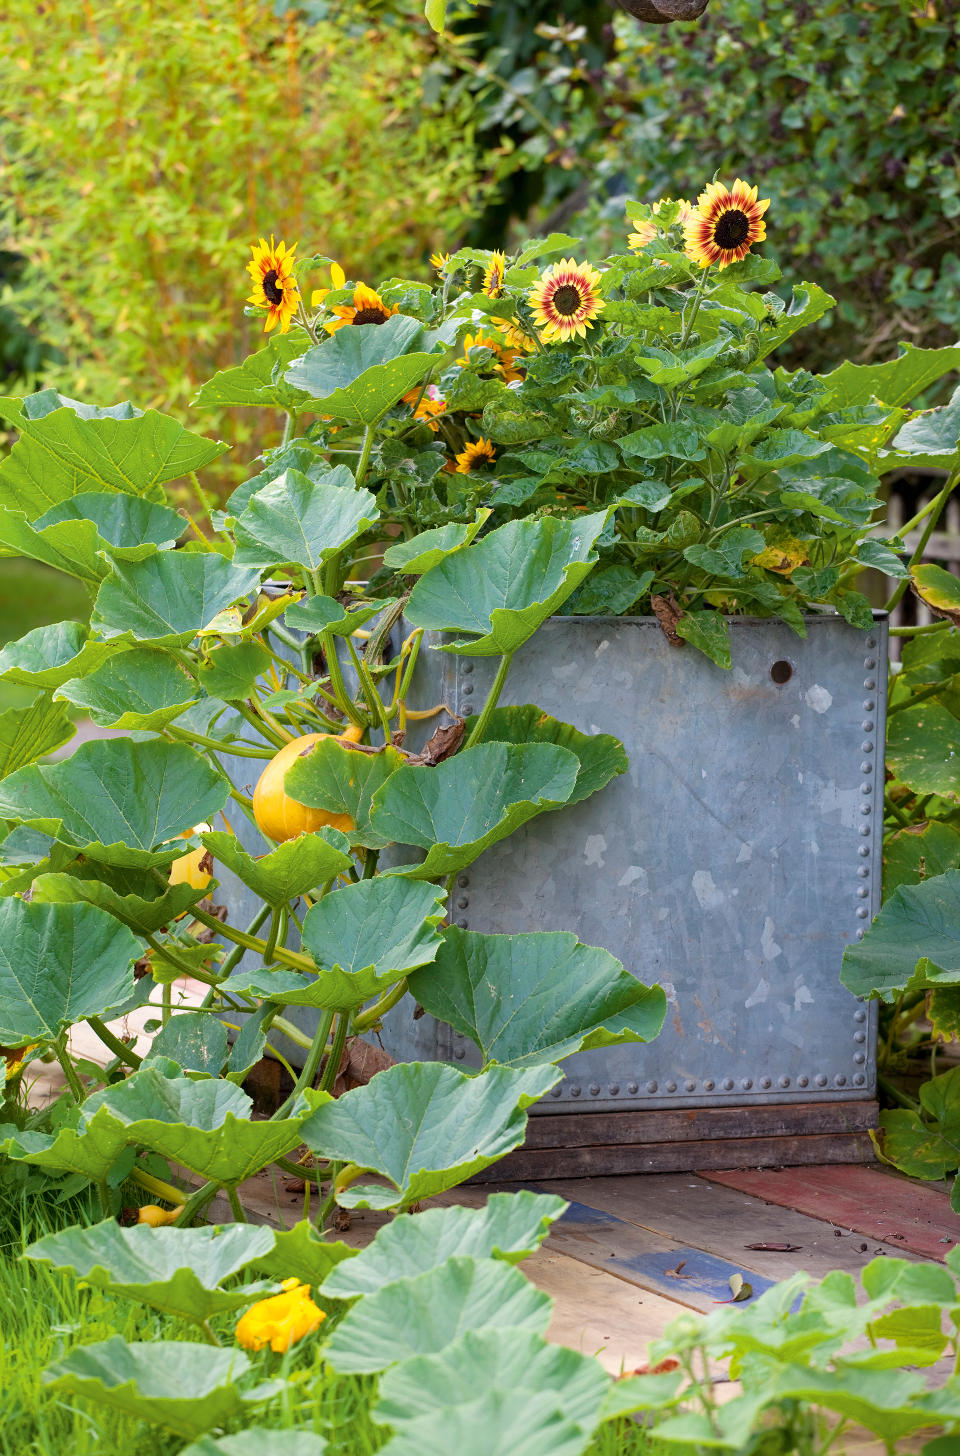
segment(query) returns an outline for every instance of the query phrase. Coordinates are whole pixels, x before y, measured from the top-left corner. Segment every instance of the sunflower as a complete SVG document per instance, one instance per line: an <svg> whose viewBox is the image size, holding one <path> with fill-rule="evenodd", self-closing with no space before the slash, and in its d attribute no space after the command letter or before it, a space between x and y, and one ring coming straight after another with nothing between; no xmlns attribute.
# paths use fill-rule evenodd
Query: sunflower
<svg viewBox="0 0 960 1456"><path fill-rule="evenodd" d="M482 289L483 293L492 298L497 297L501 291L505 269L505 254L501 249L493 252L490 263L485 270Z"/></svg>
<svg viewBox="0 0 960 1456"><path fill-rule="evenodd" d="M435 434L439 427L435 418L446 411L446 403L435 385L429 385L423 394L417 386L402 397L404 403L408 404L414 411L413 419L426 423Z"/></svg>
<svg viewBox="0 0 960 1456"><path fill-rule="evenodd" d="M502 351L499 342L479 330L475 335L468 332L464 337L462 343L463 355L454 362L462 368L467 368L470 364L469 355L472 348L488 348L497 359Z"/></svg>
<svg viewBox="0 0 960 1456"><path fill-rule="evenodd" d="M548 267L528 295L535 323L542 328L542 338L546 343L557 340L566 341L578 335L584 337L591 322L605 306L600 291L600 274L588 263L579 264L571 259L561 261Z"/></svg>
<svg viewBox="0 0 960 1456"><path fill-rule="evenodd" d="M652 219L646 220L631 219L636 230L628 236L628 247L634 251L639 251L656 236L658 229L656 222ZM686 199L678 199L679 215L677 221L684 225L694 210ZM662 208L670 204L673 199L666 198L653 202L652 211L654 215L659 214Z"/></svg>
<svg viewBox="0 0 960 1456"><path fill-rule="evenodd" d="M301 298L293 272L296 243L288 251L282 239L276 246L272 234L269 244L262 237L258 245L251 245L252 260L246 265L255 289L246 302L269 310L263 331L270 332L279 322L281 334L289 331L291 317L296 313Z"/></svg>
<svg viewBox="0 0 960 1456"><path fill-rule="evenodd" d="M383 324L389 317L398 312L397 308L388 306L377 292L362 282L358 282L354 289L352 305L334 305L332 311L335 317L324 324L325 330L331 334L346 325Z"/></svg>
<svg viewBox="0 0 960 1456"><path fill-rule="evenodd" d="M474 442L468 442L462 452L456 455L456 466L455 473L470 474L480 466L494 463L496 454L492 441L482 437Z"/></svg>
<svg viewBox="0 0 960 1456"><path fill-rule="evenodd" d="M711 182L698 198L697 207L683 224L687 254L704 268L717 263L721 269L733 262L743 259L753 244L765 238L765 224L761 217L769 205L769 199L757 201L758 190L737 178L731 191L721 183Z"/></svg>
<svg viewBox="0 0 960 1456"><path fill-rule="evenodd" d="M503 337L506 345L517 353L524 352L533 352L536 348L536 339L526 331L517 316L513 316L509 319L498 317L491 317L489 322Z"/></svg>
<svg viewBox="0 0 960 1456"><path fill-rule="evenodd" d="M339 290L345 286L346 280L343 268L337 262L330 262L330 272L332 289L323 288L312 291L310 301L312 309L321 305L329 292L333 290Z"/></svg>
<svg viewBox="0 0 960 1456"><path fill-rule="evenodd" d="M442 274L445 270L450 261L450 252L442 253L438 251L431 254L429 261L435 270Z"/></svg>

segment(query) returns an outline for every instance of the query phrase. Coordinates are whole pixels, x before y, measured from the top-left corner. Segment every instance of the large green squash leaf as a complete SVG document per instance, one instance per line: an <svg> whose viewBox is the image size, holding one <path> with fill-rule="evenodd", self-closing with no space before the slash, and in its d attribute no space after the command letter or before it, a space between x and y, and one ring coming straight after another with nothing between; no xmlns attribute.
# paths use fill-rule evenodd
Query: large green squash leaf
<svg viewBox="0 0 960 1456"><path fill-rule="evenodd" d="M150 1425L168 1428L188 1440L214 1427L221 1427L239 1416L250 1402L263 1398L263 1389L242 1393L237 1384L248 1372L251 1364L242 1350L213 1348L208 1344L157 1340L131 1343L116 1334L106 1341L77 1347L67 1357L51 1366L43 1377L51 1388L65 1395L90 1399Z"/></svg>
<svg viewBox="0 0 960 1456"><path fill-rule="evenodd" d="M330 892L307 913L303 923L303 943L320 969L315 981L304 991L294 994L289 1004L308 1004L339 1009L356 1007L434 959L442 943L437 928L446 914L446 894L443 887L388 877L376 877Z"/></svg>
<svg viewBox="0 0 960 1456"><path fill-rule="evenodd" d="M576 754L580 765L573 791L565 803L571 805L580 802L603 788L617 775L627 771L628 759L621 742L611 734L584 734L571 725L551 717L535 705L497 707L489 717L484 740L515 744L532 743L551 743ZM466 718L465 733L468 738L477 720L477 715Z"/></svg>
<svg viewBox="0 0 960 1456"><path fill-rule="evenodd" d="M38 418L21 417L16 422L20 437L9 455L0 465L0 503L19 509L34 519L72 495L90 491L110 491L160 499L162 484L206 467L229 447L186 431L177 421L152 409L134 418L83 418L71 408L59 408Z"/></svg>
<svg viewBox="0 0 960 1456"><path fill-rule="evenodd" d="M255 1261L256 1271L281 1280L294 1277L314 1287L321 1286L334 1267L356 1256L357 1250L342 1241L331 1241L321 1236L310 1219L302 1219L289 1229L274 1231L274 1246Z"/></svg>
<svg viewBox="0 0 960 1456"><path fill-rule="evenodd" d="M170 1061L183 1071L218 1077L228 1061L229 1050L226 1025L215 1016L201 1012L185 1011L172 1016L154 1037L143 1063Z"/></svg>
<svg viewBox="0 0 960 1456"><path fill-rule="evenodd" d="M297 409L306 401L306 395L283 382L283 371L290 362L304 352L309 345L307 335L299 330L285 335L275 335L264 348L247 357L240 365L217 372L212 378L201 386L192 403L196 407L230 408L247 407Z"/></svg>
<svg viewBox="0 0 960 1456"><path fill-rule="evenodd" d="M331 734L318 740L296 759L284 778L285 792L302 804L348 814L356 827L349 835L350 842L379 849L391 842L392 836L388 829L385 838L371 822L371 804L374 795L404 763L401 753L391 746L373 754L344 746Z"/></svg>
<svg viewBox="0 0 960 1456"><path fill-rule="evenodd" d="M323 1106L300 1128L303 1141L316 1153L382 1175L394 1188L350 1186L337 1195L342 1206L402 1208L455 1186L520 1145L526 1133L526 1106L546 1093L561 1076L556 1068L540 1066L519 1071L498 1066L471 1078L448 1066L437 1063L400 1063L380 1073L368 1083Z"/></svg>
<svg viewBox="0 0 960 1456"><path fill-rule="evenodd" d="M340 1373L371 1374L413 1357L441 1352L467 1330L496 1329L526 1329L542 1335L550 1319L551 1299L529 1283L520 1272L501 1261L456 1257L421 1275L392 1282L355 1304L332 1334L324 1351L329 1364Z"/></svg>
<svg viewBox="0 0 960 1456"><path fill-rule="evenodd" d="M70 679L88 674L122 650L118 645L88 640L88 629L79 622L65 621L35 629L16 641L7 644L0 652L0 678L21 685L50 690L54 689Z"/></svg>
<svg viewBox="0 0 960 1456"><path fill-rule="evenodd" d="M315 635L327 630L338 636L350 636L382 611L394 604L395 598L378 599L351 607L342 604L327 596L308 597L288 608L285 618L287 626Z"/></svg>
<svg viewBox="0 0 960 1456"><path fill-rule="evenodd" d="M90 860L65 872L38 872L32 886L34 902L92 905L104 910L139 935L154 934L198 903L208 893L204 888L197 889L185 883L171 886L165 892L147 875L137 876L139 883L136 890L125 893L102 878L110 871Z"/></svg>
<svg viewBox="0 0 960 1456"><path fill-rule="evenodd" d="M240 1308L271 1291L260 1284L249 1290L235 1286L226 1290L220 1288L221 1283L269 1251L274 1243L271 1229L236 1224L223 1228L192 1228L135 1226L123 1228L112 1218L88 1228L75 1225L35 1241L25 1251L26 1257L61 1270L67 1269L90 1286L103 1289L198 1324L217 1313Z"/></svg>
<svg viewBox="0 0 960 1456"><path fill-rule="evenodd" d="M121 653L88 675L69 680L60 686L55 696L87 710L95 723L120 729L160 732L200 698L201 691L197 683L172 656L162 650L143 648Z"/></svg>
<svg viewBox="0 0 960 1456"><path fill-rule="evenodd" d="M471 634L441 648L466 655L493 656L513 652L526 641L586 577L598 559L594 544L610 513L603 511L566 522L553 517L509 522L482 539L444 559L416 583L405 614L414 625L430 629Z"/></svg>
<svg viewBox="0 0 960 1456"><path fill-rule="evenodd" d="M960 803L960 720L935 698L890 716L887 735L887 764L901 782L918 794L936 794Z"/></svg>
<svg viewBox="0 0 960 1456"><path fill-rule="evenodd" d="M282 1450L283 1456L324 1456L328 1449L326 1439L308 1430L295 1428L271 1429L255 1426L224 1437L203 1436L180 1452L180 1456L268 1456L269 1452Z"/></svg>
<svg viewBox="0 0 960 1456"><path fill-rule="evenodd" d="M78 1126L49 1134L4 1130L6 1155L40 1166L78 1172L94 1180L103 1178L124 1146L146 1147L203 1178L228 1184L240 1182L299 1144L301 1120L326 1099L326 1094L308 1093L307 1103L292 1116L278 1122L250 1120L251 1099L229 1080L165 1077L159 1067L147 1065L123 1082L92 1095L82 1106Z"/></svg>
<svg viewBox="0 0 960 1456"><path fill-rule="evenodd" d="M423 863L393 868L392 872L425 879L457 871L540 812L564 806L574 789L581 764L571 751L553 744L506 744L493 742L480 744L434 766L402 766L374 794L370 810L370 826L383 841L416 846L426 851Z"/></svg>
<svg viewBox="0 0 960 1456"><path fill-rule="evenodd" d="M900 830L886 838L884 845L883 887L885 899L889 899L895 889L903 885L914 884L939 875L947 870L960 868L960 831L942 821L934 820L924 825L911 826Z"/></svg>
<svg viewBox="0 0 960 1456"><path fill-rule="evenodd" d="M295 470L288 470L253 496L235 526L236 564L266 567L293 562L312 572L370 527L380 516L374 496L368 491L322 481L317 483Z"/></svg>
<svg viewBox="0 0 960 1456"><path fill-rule="evenodd" d="M0 900L0 1043L16 1046L30 1040L53 1039L66 1027L90 1015L101 1016L124 1004L133 992L132 962L141 954L141 946L128 929L97 908L86 905L35 904L12 898Z"/></svg>
<svg viewBox="0 0 960 1456"><path fill-rule="evenodd" d="M285 380L311 397L311 408L338 419L372 426L386 411L442 361L440 356L424 352L412 352L424 338L422 326L416 319L397 314L378 326L339 329L331 338L310 349L286 369Z"/></svg>
<svg viewBox="0 0 960 1456"><path fill-rule="evenodd" d="M890 896L860 943L846 947L841 980L855 995L892 1001L907 988L919 989L960 983L960 871L952 870L916 885L903 885Z"/></svg>
<svg viewBox="0 0 960 1456"><path fill-rule="evenodd" d="M259 582L258 570L248 567L237 567L216 552L190 553L178 551L158 553L139 563L115 563L112 574L101 585L92 613L92 626L102 637L151 642L158 646L185 646L225 609L254 592Z"/></svg>
<svg viewBox="0 0 960 1456"><path fill-rule="evenodd" d="M47 695L41 695L25 708L11 708L0 714L0 780L56 751L75 735L75 727L60 704L53 703Z"/></svg>
<svg viewBox="0 0 960 1456"><path fill-rule="evenodd" d="M493 1193L483 1208L454 1207L429 1209L416 1215L400 1214L378 1231L374 1240L347 1264L339 1264L324 1280L322 1293L339 1298L351 1298L371 1294L394 1279L413 1277L443 1264L448 1257L501 1258L514 1265L537 1249L550 1232L550 1227L568 1207L563 1199L526 1190L516 1193Z"/></svg>
<svg viewBox="0 0 960 1456"><path fill-rule="evenodd" d="M24 767L0 783L0 816L28 824L106 864L147 869L154 865L169 864L185 851L178 837L199 822L211 820L228 798L228 784L200 755L186 745L157 740L133 742L125 737L83 743L69 759L49 765Z"/></svg>
<svg viewBox="0 0 960 1456"><path fill-rule="evenodd" d="M74 495L59 503L35 522L38 531L60 522L85 521L95 525L102 548L121 559L136 560L153 553L142 548L151 544L157 547L172 547L188 528L188 523L178 512L157 502L114 492L97 491Z"/></svg>
<svg viewBox="0 0 960 1456"><path fill-rule="evenodd" d="M901 354L895 359L881 364L859 365L847 361L822 378L822 383L835 391L837 406L868 404L875 398L890 406L906 405L942 376L960 367L960 345L936 349L924 349L903 343Z"/></svg>
<svg viewBox="0 0 960 1456"><path fill-rule="evenodd" d="M667 1003L661 987L647 987L623 969L621 963L606 950L581 944L571 932L537 932L514 935L482 934L449 927L434 963L410 975L410 992L426 1010L476 1043L485 1062L520 1067L559 1061L581 1050L654 1039L662 1027Z"/></svg>
<svg viewBox="0 0 960 1456"><path fill-rule="evenodd" d="M473 523L461 524L452 522L440 527L423 532L408 541L400 541L388 547L384 554L383 564L392 570L405 575L420 575L426 573L443 560L471 543L492 512L482 509Z"/></svg>
<svg viewBox="0 0 960 1456"><path fill-rule="evenodd" d="M927 1180L942 1179L960 1167L960 1070L955 1067L923 1084L920 1089L920 1112L899 1108L881 1112L882 1139L881 1148L884 1158L909 1176Z"/></svg>
<svg viewBox="0 0 960 1456"><path fill-rule="evenodd" d="M519 1392L550 1394L564 1416L590 1433L597 1424L612 1381L597 1360L572 1349L548 1343L537 1333L526 1329L468 1330L445 1349L430 1355L417 1356L387 1370L381 1380L373 1419L399 1428L429 1413L470 1404L480 1391Z"/></svg>
<svg viewBox="0 0 960 1456"><path fill-rule="evenodd" d="M97 554L105 545L91 521L63 521L40 530L34 527L21 511L0 507L0 556L21 556L42 562L54 569L76 577L96 589L109 572L110 564ZM156 548L150 545L140 549L139 555L146 556L153 554Z"/></svg>
<svg viewBox="0 0 960 1456"><path fill-rule="evenodd" d="M395 1435L380 1450L383 1456L447 1456L454 1451L460 1456L581 1456L592 1443L592 1433L562 1414L554 1393L512 1388L481 1391L478 1384L474 1389L474 1398L466 1403L429 1411L415 1419L401 1423Z"/></svg>
<svg viewBox="0 0 960 1456"><path fill-rule="evenodd" d="M225 832L211 831L202 835L202 842L212 853L215 861L223 864L235 874L261 899L273 906L283 904L345 872L352 865L347 837L336 829L326 827L315 833L306 833L285 842L269 853L255 858L248 853L234 836Z"/></svg>

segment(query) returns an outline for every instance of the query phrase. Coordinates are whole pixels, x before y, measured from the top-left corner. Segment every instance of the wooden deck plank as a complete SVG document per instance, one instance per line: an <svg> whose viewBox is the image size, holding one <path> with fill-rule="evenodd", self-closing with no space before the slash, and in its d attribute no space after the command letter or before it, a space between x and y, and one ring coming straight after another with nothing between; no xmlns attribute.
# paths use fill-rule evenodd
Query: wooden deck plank
<svg viewBox="0 0 960 1456"><path fill-rule="evenodd" d="M546 1191L599 1209L646 1230L730 1260L740 1258L751 1271L777 1281L802 1270L819 1279L835 1268L855 1274L876 1255L903 1256L905 1250L899 1243L879 1243L843 1228L839 1231L820 1218L768 1203L763 1198L696 1175L665 1174L587 1179L553 1180L535 1185ZM758 1251L746 1248L751 1243L790 1244L799 1246L796 1252Z"/></svg>
<svg viewBox="0 0 960 1456"><path fill-rule="evenodd" d="M892 1176L876 1168L852 1168L844 1170L853 1176L847 1181L837 1179L838 1168L806 1168L801 1169L712 1171L703 1173L706 1180L755 1195L767 1201L850 1229L893 1246L897 1251L940 1261L960 1239L960 1219L951 1212L946 1194L898 1175Z"/></svg>

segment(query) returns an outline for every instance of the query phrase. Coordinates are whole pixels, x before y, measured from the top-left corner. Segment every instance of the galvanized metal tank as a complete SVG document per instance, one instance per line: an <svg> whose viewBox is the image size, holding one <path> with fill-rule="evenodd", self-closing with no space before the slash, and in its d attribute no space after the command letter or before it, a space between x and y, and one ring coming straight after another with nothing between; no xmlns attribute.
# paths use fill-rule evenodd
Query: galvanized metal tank
<svg viewBox="0 0 960 1456"><path fill-rule="evenodd" d="M718 1137L747 1137L768 1125L783 1136L829 1128L859 1134L856 1150L838 1156L864 1156L866 1122L810 1122L804 1108L847 1102L871 1108L876 1076L876 1008L859 1003L839 982L843 949L869 925L880 897L887 627L879 612L870 631L858 631L834 615L809 616L805 640L773 620L730 618L733 669L725 672L690 647L672 647L654 618L555 617L516 655L501 703L532 703L583 731L613 733L625 743L630 770L579 806L540 816L483 855L456 882L452 915L462 927L489 932L566 929L613 952L637 978L665 986L668 1020L656 1042L587 1052L567 1060L564 1079L534 1114L620 1114L592 1124L591 1141L623 1141L638 1124L622 1116L645 1110L660 1112L661 1138L670 1131L665 1109L737 1110ZM480 710L498 663L438 651L440 636L427 633L409 701L419 707L441 702L462 715ZM473 1044L415 1008L409 997L385 1021L381 1041L394 1058L477 1063ZM226 894L240 920L255 908L241 885ZM245 759L235 764L244 782L260 765ZM691 1112L683 1136L705 1136ZM290 1018L312 1031L310 1014L290 1010ZM698 1165L731 1166L705 1152ZM642 1166L698 1166L682 1159ZM573 1169L620 1167L602 1160ZM763 1159L791 1161L786 1148Z"/></svg>
<svg viewBox="0 0 960 1456"><path fill-rule="evenodd" d="M667 1023L656 1042L581 1053L565 1062L565 1079L535 1111L697 1107L872 1097L875 1084L875 1009L860 1004L838 981L843 951L880 907L886 624L879 614L871 632L856 631L836 616L808 617L805 641L774 620L730 619L733 667L727 672L688 647L672 647L653 618L555 617L515 657L501 702L532 703L587 732L613 733L625 743L630 771L580 805L538 817L483 855L455 884L455 923L490 933L569 928L585 942L606 947L640 980L663 984L669 1000ZM414 686L417 703L445 702L461 714L480 711L497 662L430 650L425 643ZM383 1044L397 1058L473 1062L473 1044L403 1002L387 1020Z"/></svg>

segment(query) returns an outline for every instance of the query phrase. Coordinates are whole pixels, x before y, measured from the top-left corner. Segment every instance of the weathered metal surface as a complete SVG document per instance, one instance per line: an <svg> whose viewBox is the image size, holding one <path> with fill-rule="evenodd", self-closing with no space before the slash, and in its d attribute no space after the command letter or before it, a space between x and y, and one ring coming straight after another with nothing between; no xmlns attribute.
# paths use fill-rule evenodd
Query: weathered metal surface
<svg viewBox="0 0 960 1456"><path fill-rule="evenodd" d="M588 1052L567 1060L565 1080L535 1111L605 1111L868 1098L875 1088L875 1008L860 1003L839 984L843 948L861 934L880 904L886 622L878 617L871 631L856 631L836 617L809 617L804 641L776 621L731 620L733 670L725 672L691 649L671 647L653 618L553 618L516 657L502 702L535 704L584 731L613 733L625 742L630 772L581 805L541 816L486 853L455 882L454 913L458 925L488 932L569 929L614 953L640 980L663 984L669 1000L666 1026L656 1042ZM422 705L443 701L461 714L479 710L492 678L496 662L424 650L414 694ZM384 1028L384 1045L395 1057L476 1063L473 1045L427 1015L414 1020L409 1000L392 1012Z"/></svg>

